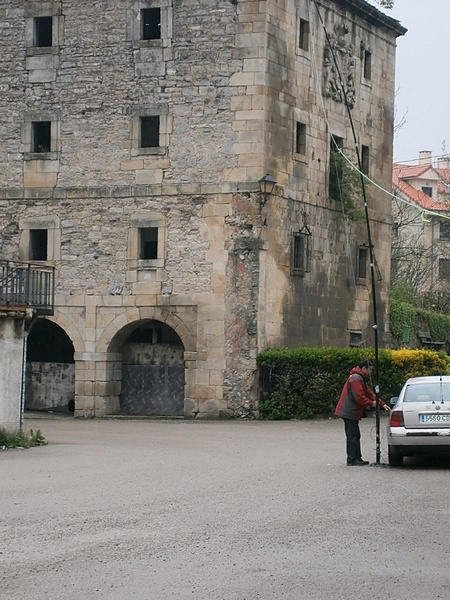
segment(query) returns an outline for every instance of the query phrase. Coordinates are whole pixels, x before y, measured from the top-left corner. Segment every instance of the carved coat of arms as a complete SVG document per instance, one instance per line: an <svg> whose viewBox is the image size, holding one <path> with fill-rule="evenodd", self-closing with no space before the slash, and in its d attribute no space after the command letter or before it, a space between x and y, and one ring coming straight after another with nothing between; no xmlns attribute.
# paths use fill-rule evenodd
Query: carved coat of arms
<svg viewBox="0 0 450 600"><path fill-rule="evenodd" d="M338 102L344 102L346 95L349 106L353 108L355 101L355 74L357 58L354 54L354 49L352 44L346 42L345 37L349 31L348 26L343 23L337 23L334 27L334 33L329 35L324 51L323 72L323 95L332 98Z"/></svg>

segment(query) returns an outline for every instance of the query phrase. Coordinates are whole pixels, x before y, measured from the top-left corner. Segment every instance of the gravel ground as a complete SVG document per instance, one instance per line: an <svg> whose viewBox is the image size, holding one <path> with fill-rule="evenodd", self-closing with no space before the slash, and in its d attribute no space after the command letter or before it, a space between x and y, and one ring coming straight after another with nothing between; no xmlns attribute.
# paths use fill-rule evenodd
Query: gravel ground
<svg viewBox="0 0 450 600"><path fill-rule="evenodd" d="M50 445L33 449L0 451L0 595L1 599L102 600L273 600L433 600L450 598L450 555L447 526L450 519L450 461L407 461L404 468L345 466L343 424L338 420L295 422L225 422L142 420L78 420L60 418L26 419L25 430L40 429ZM362 420L364 458L375 462L374 418ZM382 446L382 462L386 461L386 448Z"/></svg>

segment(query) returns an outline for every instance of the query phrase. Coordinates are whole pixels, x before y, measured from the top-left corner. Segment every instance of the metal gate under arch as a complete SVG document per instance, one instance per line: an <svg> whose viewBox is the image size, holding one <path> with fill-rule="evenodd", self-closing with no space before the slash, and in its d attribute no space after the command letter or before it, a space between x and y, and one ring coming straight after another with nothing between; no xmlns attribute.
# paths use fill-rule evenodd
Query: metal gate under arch
<svg viewBox="0 0 450 600"><path fill-rule="evenodd" d="M182 416L184 411L185 372L184 361L184 347L181 340L174 330L162 322L151 320L140 324L131 334L126 341L123 347L122 380L122 389L120 397L120 407L122 414L141 416Z"/></svg>

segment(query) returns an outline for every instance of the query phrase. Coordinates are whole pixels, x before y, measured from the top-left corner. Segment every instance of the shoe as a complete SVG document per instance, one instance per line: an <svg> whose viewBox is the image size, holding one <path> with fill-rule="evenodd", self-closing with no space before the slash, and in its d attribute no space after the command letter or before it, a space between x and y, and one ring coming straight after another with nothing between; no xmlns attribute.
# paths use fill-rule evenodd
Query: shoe
<svg viewBox="0 0 450 600"><path fill-rule="evenodd" d="M358 460L351 461L347 461L347 466L365 466L369 464L369 461L367 461L356 459Z"/></svg>

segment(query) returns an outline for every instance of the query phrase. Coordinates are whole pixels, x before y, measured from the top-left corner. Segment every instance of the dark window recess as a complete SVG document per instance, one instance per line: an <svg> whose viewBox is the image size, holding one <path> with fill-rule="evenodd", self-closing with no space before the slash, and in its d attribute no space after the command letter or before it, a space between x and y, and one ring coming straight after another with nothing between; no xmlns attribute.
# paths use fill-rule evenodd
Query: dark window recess
<svg viewBox="0 0 450 600"><path fill-rule="evenodd" d="M299 27L299 48L304 49L302 50L309 51L309 41L310 27L310 23L306 20L300 18Z"/></svg>
<svg viewBox="0 0 450 600"><path fill-rule="evenodd" d="M142 36L142 40L150 40L161 39L161 11L159 7L155 8L141 9Z"/></svg>
<svg viewBox="0 0 450 600"><path fill-rule="evenodd" d="M39 122L34 122L32 125L32 132L33 136L32 151L37 153L50 152L51 148L51 122L47 121L41 121Z"/></svg>
<svg viewBox="0 0 450 600"><path fill-rule="evenodd" d="M371 79L372 61L372 53L366 50L364 53L364 78L369 80Z"/></svg>
<svg viewBox="0 0 450 600"><path fill-rule="evenodd" d="M368 248L364 247L359 247L358 254L357 275L359 279L367 279L368 271Z"/></svg>
<svg viewBox="0 0 450 600"><path fill-rule="evenodd" d="M297 154L306 155L306 125L300 122L296 122L296 136L295 151Z"/></svg>
<svg viewBox="0 0 450 600"><path fill-rule="evenodd" d="M349 342L350 347L358 347L362 345L363 344L362 331L360 330L351 330L349 331L350 335L350 344Z"/></svg>
<svg viewBox="0 0 450 600"><path fill-rule="evenodd" d="M144 148L153 147L159 147L160 120L159 116L147 116L145 117L141 117L141 138L140 147Z"/></svg>
<svg viewBox="0 0 450 600"><path fill-rule="evenodd" d="M140 249L139 258L145 260L152 260L158 258L158 228L154 227L150 227L148 228L142 228L139 230L140 236Z"/></svg>
<svg viewBox="0 0 450 600"><path fill-rule="evenodd" d="M340 200L341 196L340 188L343 175L342 162L340 159L340 153L339 151L343 149L343 138L332 136L330 143L330 154L329 177L329 197L334 200Z"/></svg>
<svg viewBox="0 0 450 600"><path fill-rule="evenodd" d="M29 258L31 261L36 260L47 260L47 253L48 231L45 229L39 229L35 230L31 229L29 233L30 234L29 245Z"/></svg>
<svg viewBox="0 0 450 600"><path fill-rule="evenodd" d="M443 258L439 259L439 278L447 280L450 279L450 260L448 259L441 259Z"/></svg>
<svg viewBox="0 0 450 600"><path fill-rule="evenodd" d="M449 241L450 239L450 221L448 220L444 220L440 221L440 239L445 241Z"/></svg>
<svg viewBox="0 0 450 600"><path fill-rule="evenodd" d="M369 176L370 155L370 151L369 147L363 145L361 148L361 155L362 171L365 175Z"/></svg>
<svg viewBox="0 0 450 600"><path fill-rule="evenodd" d="M424 193L430 197L432 197L432 187L424 186L421 188Z"/></svg>
<svg viewBox="0 0 450 600"><path fill-rule="evenodd" d="M295 233L293 237L292 258L292 270L293 274L303 274L311 271L311 233L308 227L304 225L301 230Z"/></svg>
<svg viewBox="0 0 450 600"><path fill-rule="evenodd" d="M53 19L50 15L50 17L36 17L34 21L35 27L35 47L51 47L53 44L52 35L52 31Z"/></svg>

